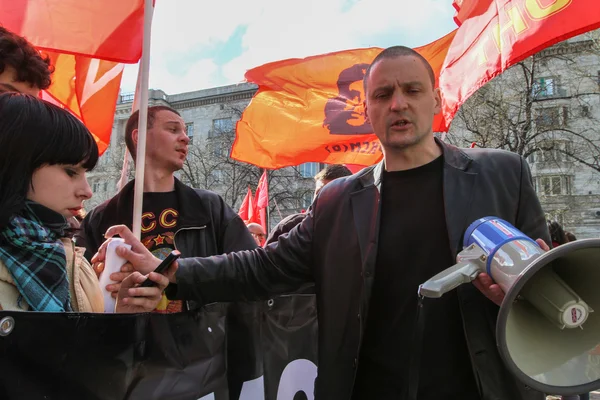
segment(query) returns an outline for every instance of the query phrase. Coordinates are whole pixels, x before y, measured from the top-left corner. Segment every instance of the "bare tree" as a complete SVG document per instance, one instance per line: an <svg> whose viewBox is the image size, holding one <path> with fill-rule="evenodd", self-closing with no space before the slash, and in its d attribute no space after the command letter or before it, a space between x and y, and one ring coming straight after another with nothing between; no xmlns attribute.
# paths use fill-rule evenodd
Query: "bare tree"
<svg viewBox="0 0 600 400"><path fill-rule="evenodd" d="M213 127L205 141L193 143L189 146L188 156L180 175L183 181L191 186L211 190L221 195L227 204L236 210L240 206L243 198L246 194L249 186L254 193L263 170L253 165L236 161L230 158L229 154L235 138L235 130L233 125L221 127ZM278 220L280 210L283 216L306 207L314 188L312 177L304 178L297 167L291 167L268 172L270 214ZM230 114L233 120L238 120L241 116L243 108L230 105L225 108L225 114Z"/></svg>
<svg viewBox="0 0 600 400"><path fill-rule="evenodd" d="M567 160L600 171L600 137L599 112L592 112L598 105L599 82L598 65L600 58L599 32L594 30L576 41L564 42L544 50L513 66L479 90L461 107L452 124L448 140L462 147L473 142L480 147L505 149L527 157L538 157L539 161L560 163Z"/></svg>

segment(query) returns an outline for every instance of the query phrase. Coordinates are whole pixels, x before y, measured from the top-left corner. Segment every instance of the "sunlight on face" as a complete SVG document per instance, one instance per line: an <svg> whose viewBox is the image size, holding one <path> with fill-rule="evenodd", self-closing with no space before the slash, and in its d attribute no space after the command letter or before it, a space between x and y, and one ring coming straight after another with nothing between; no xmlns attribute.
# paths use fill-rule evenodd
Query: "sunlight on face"
<svg viewBox="0 0 600 400"><path fill-rule="evenodd" d="M68 218L76 215L83 206L83 201L91 198L92 192L85 176L86 170L80 165L72 165L59 164L55 165L45 165L39 168L33 173L29 190L27 194L27 199L34 201Z"/></svg>

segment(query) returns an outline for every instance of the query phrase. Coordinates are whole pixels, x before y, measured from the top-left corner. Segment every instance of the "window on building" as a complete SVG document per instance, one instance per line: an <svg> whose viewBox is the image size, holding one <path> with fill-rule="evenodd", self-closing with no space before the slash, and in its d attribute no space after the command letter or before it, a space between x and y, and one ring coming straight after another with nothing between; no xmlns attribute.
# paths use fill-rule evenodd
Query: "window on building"
<svg viewBox="0 0 600 400"><path fill-rule="evenodd" d="M212 136L220 135L221 134L225 133L229 133L233 131L233 122L231 118L221 118L219 119L213 119L212 128Z"/></svg>
<svg viewBox="0 0 600 400"><path fill-rule="evenodd" d="M570 177L563 175L545 175L537 177L536 181L536 188L537 192L541 195L548 196L569 195L571 191L570 184Z"/></svg>
<svg viewBox="0 0 600 400"><path fill-rule="evenodd" d="M532 88L532 94L534 98L538 98L551 97L556 95L557 91L556 83L557 85L556 78L539 78L534 81Z"/></svg>
<svg viewBox="0 0 600 400"><path fill-rule="evenodd" d="M193 144L194 134L194 123L192 122L188 123L186 123L186 133L190 140L189 144Z"/></svg>
<svg viewBox="0 0 600 400"><path fill-rule="evenodd" d="M96 193L97 192L98 192L100 186L99 182L93 182L92 185L92 192Z"/></svg>
<svg viewBox="0 0 600 400"><path fill-rule="evenodd" d="M580 108L580 116L584 118L589 118L590 116L590 110L589 106L585 105L582 105Z"/></svg>
<svg viewBox="0 0 600 400"><path fill-rule="evenodd" d="M539 144L538 146L540 150L538 152L535 161L540 162L559 162L568 161L568 155L571 151L571 142L564 140L553 140L549 141L545 141Z"/></svg>
<svg viewBox="0 0 600 400"><path fill-rule="evenodd" d="M554 107L550 107L540 108L536 110L535 119L536 128L539 130L549 130L556 129L567 126L570 118L570 112L569 107L565 106L558 106Z"/></svg>
<svg viewBox="0 0 600 400"><path fill-rule="evenodd" d="M105 181L103 184L103 192L107 192L108 188L108 182Z"/></svg>
<svg viewBox="0 0 600 400"><path fill-rule="evenodd" d="M319 164L321 163L316 163L312 162L314 163L306 163L299 165L298 169L302 177L307 178L311 178L315 176L320 170L321 165Z"/></svg>

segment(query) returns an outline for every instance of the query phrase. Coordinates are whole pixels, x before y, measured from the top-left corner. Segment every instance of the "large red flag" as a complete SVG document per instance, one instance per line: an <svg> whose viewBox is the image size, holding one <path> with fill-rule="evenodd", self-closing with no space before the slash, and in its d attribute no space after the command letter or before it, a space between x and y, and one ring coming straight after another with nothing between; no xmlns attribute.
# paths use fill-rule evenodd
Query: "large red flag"
<svg viewBox="0 0 600 400"><path fill-rule="evenodd" d="M301 59L292 59L271 63L249 70L246 74L246 80L259 84L259 89L237 124L236 137L231 154L232 158L266 168L274 169L309 162L322 162L331 164L344 163L363 165L372 165L382 158L379 143L370 126L365 120L362 102L364 98L362 81L367 67L382 49L377 48L344 51ZM454 32L428 45L414 49L430 61L437 76L444 61L448 47L454 36ZM434 122L434 131L444 131L448 128L440 115Z"/></svg>
<svg viewBox="0 0 600 400"><path fill-rule="evenodd" d="M9 30L25 37L38 48L125 63L135 63L141 58L143 34L144 0L0 0L0 24Z"/></svg>
<svg viewBox="0 0 600 400"><path fill-rule="evenodd" d="M266 210L268 206L269 199L268 190L268 182L267 171L265 170L262 175L259 181L255 194L255 214L258 218L258 223L266 230L264 231L268 233L266 217Z"/></svg>
<svg viewBox="0 0 600 400"><path fill-rule="evenodd" d="M39 49L50 56L55 69L51 87L41 94L43 98L68 109L82 121L94 135L102 155L109 144L122 74L123 65L117 62L137 62L141 56L143 33L144 0L48 0L38 1L16 0L0 0L0 23L6 28L25 37Z"/></svg>
<svg viewBox="0 0 600 400"><path fill-rule="evenodd" d="M600 7L597 0L455 0L453 4L457 11L455 18L459 28L448 52L439 80L443 98L443 113L448 123L468 97L484 84L507 68L541 50L558 42L581 33L600 27Z"/></svg>
<svg viewBox="0 0 600 400"><path fill-rule="evenodd" d="M248 191L242 202L242 203L238 212L238 214L245 224L248 224L250 221L250 212L251 210L254 206L253 198L251 189L248 186Z"/></svg>

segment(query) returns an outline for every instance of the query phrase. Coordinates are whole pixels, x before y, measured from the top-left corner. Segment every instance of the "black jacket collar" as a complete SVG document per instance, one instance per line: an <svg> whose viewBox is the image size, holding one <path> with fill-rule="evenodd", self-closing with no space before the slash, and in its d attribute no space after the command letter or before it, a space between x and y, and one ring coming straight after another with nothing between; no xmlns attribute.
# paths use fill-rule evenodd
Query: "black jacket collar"
<svg viewBox="0 0 600 400"><path fill-rule="evenodd" d="M182 183L175 177L175 190L178 202L178 211L179 215L177 225L177 229L195 226L202 226L207 224L210 220L209 215L209 211L203 203L196 190ZM123 221L129 221L125 224L131 228L133 217L134 189L135 181L133 180L126 184L118 194L109 201L105 213L106 216L116 215L116 220Z"/></svg>

